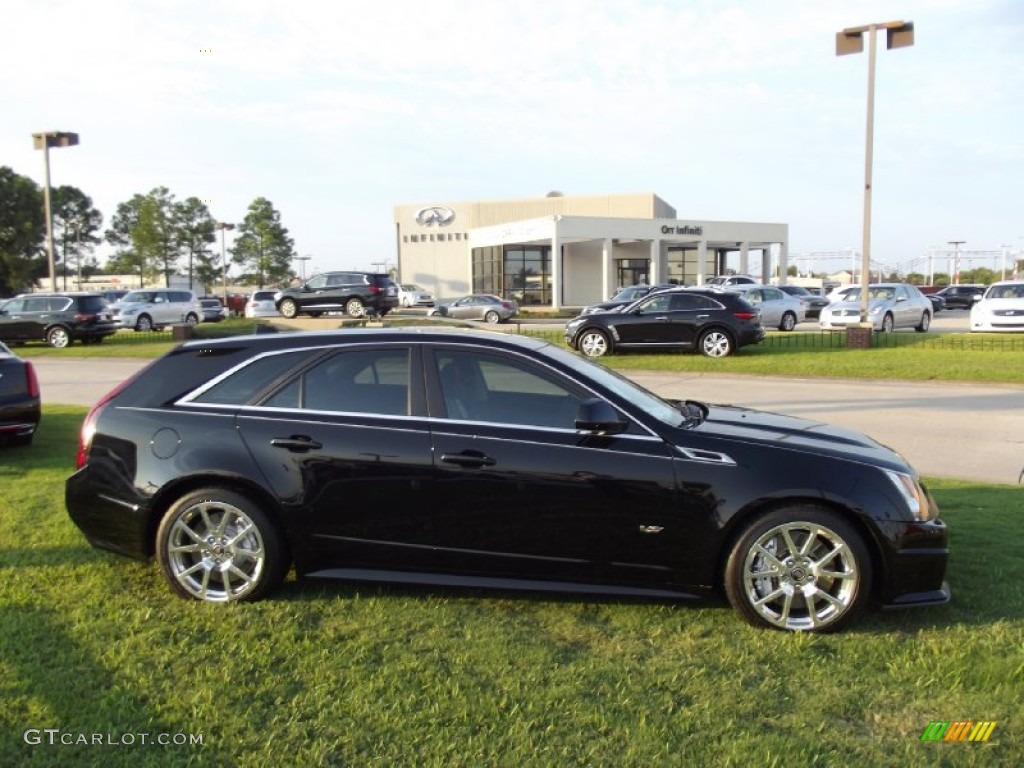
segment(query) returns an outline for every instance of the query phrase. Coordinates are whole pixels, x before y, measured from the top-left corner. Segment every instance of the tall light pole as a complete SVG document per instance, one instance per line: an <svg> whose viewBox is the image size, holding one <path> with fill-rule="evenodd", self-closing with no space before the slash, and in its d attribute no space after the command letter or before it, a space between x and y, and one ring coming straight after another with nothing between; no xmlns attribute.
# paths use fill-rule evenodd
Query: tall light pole
<svg viewBox="0 0 1024 768"><path fill-rule="evenodd" d="M868 290L870 266L871 204L873 151L874 97L876 45L876 33L878 29L886 29L888 49L912 46L914 42L913 22L894 21L847 28L837 33L836 42L836 52L838 56L863 52L863 32L869 32L869 59L866 134L863 239L861 274L861 326L868 324Z"/></svg>
<svg viewBox="0 0 1024 768"><path fill-rule="evenodd" d="M49 131L32 134L35 149L42 149L44 153L45 181L44 186L44 201L46 225L46 245L48 261L50 285L50 290L57 290L56 282L51 201L50 167L49 162L49 150L52 146L56 148L79 145L79 137L77 133L61 131Z"/></svg>
<svg viewBox="0 0 1024 768"><path fill-rule="evenodd" d="M225 231L234 229L236 225L229 223L221 222L217 222L215 226L221 233L222 259L222 282L224 306L228 307L227 271L225 243Z"/></svg>
<svg viewBox="0 0 1024 768"><path fill-rule="evenodd" d="M957 240L948 241L948 244L954 246L955 252L954 272L953 279L954 285L959 285L960 281L961 261L961 257L960 246L964 244L967 241Z"/></svg>

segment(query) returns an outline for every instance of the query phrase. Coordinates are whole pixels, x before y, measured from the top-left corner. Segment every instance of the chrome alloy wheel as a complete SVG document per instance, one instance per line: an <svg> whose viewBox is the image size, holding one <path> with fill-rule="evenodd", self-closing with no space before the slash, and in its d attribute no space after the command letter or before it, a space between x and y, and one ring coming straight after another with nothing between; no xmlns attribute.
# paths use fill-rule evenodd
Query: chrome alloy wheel
<svg viewBox="0 0 1024 768"><path fill-rule="evenodd" d="M764 622L782 629L793 630L821 630L844 616L855 606L861 582L857 559L849 544L836 532L821 524L801 521L775 526L759 537L750 547L743 562L742 587L747 603Z"/></svg>
<svg viewBox="0 0 1024 768"><path fill-rule="evenodd" d="M732 351L732 344L731 340L727 334L721 331L714 330L707 332L701 337L700 344L700 350L706 356L715 358L728 356Z"/></svg>
<svg viewBox="0 0 1024 768"><path fill-rule="evenodd" d="M243 598L260 584L265 566L266 556L262 535L254 521L239 508L229 503L213 501L199 501L181 511L173 522L166 541L166 561L169 574L187 594L197 599L212 602L224 602Z"/></svg>
<svg viewBox="0 0 1024 768"><path fill-rule="evenodd" d="M586 331L581 336L578 343L579 349L586 357L600 357L606 355L609 351L609 343L607 338L601 331Z"/></svg>

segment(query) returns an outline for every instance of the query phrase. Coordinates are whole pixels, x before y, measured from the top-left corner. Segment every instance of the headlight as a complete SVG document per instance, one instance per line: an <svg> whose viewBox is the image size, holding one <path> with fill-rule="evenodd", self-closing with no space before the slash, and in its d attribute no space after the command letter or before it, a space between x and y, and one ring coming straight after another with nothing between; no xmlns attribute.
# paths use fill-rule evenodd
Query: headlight
<svg viewBox="0 0 1024 768"><path fill-rule="evenodd" d="M925 493L917 479L907 474L886 470L886 474L900 493L907 505L912 517L915 521L924 522L930 520L932 510Z"/></svg>

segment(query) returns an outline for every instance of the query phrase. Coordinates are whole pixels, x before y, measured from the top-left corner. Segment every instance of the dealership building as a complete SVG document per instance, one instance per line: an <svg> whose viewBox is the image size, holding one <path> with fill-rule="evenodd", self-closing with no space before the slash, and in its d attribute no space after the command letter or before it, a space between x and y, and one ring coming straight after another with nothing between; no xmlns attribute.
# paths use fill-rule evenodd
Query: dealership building
<svg viewBox="0 0 1024 768"><path fill-rule="evenodd" d="M394 219L400 281L419 284L443 298L470 293L490 293L517 300L521 306L555 309L585 305L606 299L617 287L640 283L674 283L696 285L725 272L727 255L739 253L739 272L748 273L750 252L761 252L761 282L768 282L773 253L777 258L780 274L787 274L788 224L708 221L678 218L674 208L654 194L571 196L552 193L546 197L495 201L437 202L394 206Z"/></svg>

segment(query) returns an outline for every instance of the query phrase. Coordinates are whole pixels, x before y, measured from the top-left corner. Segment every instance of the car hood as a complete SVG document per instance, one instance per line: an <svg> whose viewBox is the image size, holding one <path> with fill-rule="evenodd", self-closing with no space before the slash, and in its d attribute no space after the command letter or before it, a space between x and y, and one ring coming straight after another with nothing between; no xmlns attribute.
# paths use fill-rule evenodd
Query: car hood
<svg viewBox="0 0 1024 768"><path fill-rule="evenodd" d="M866 463L905 472L910 471L907 462L898 453L856 430L792 416L728 405L708 404L708 413L704 422L694 430L682 430L689 434L697 433L707 437L741 443L745 445L757 444L817 454L823 453L861 463Z"/></svg>
<svg viewBox="0 0 1024 768"><path fill-rule="evenodd" d="M833 302L829 305L831 309L859 309L861 305L860 299L856 300ZM892 300L888 299L869 299L868 305L869 309L879 307L888 306L892 304Z"/></svg>

